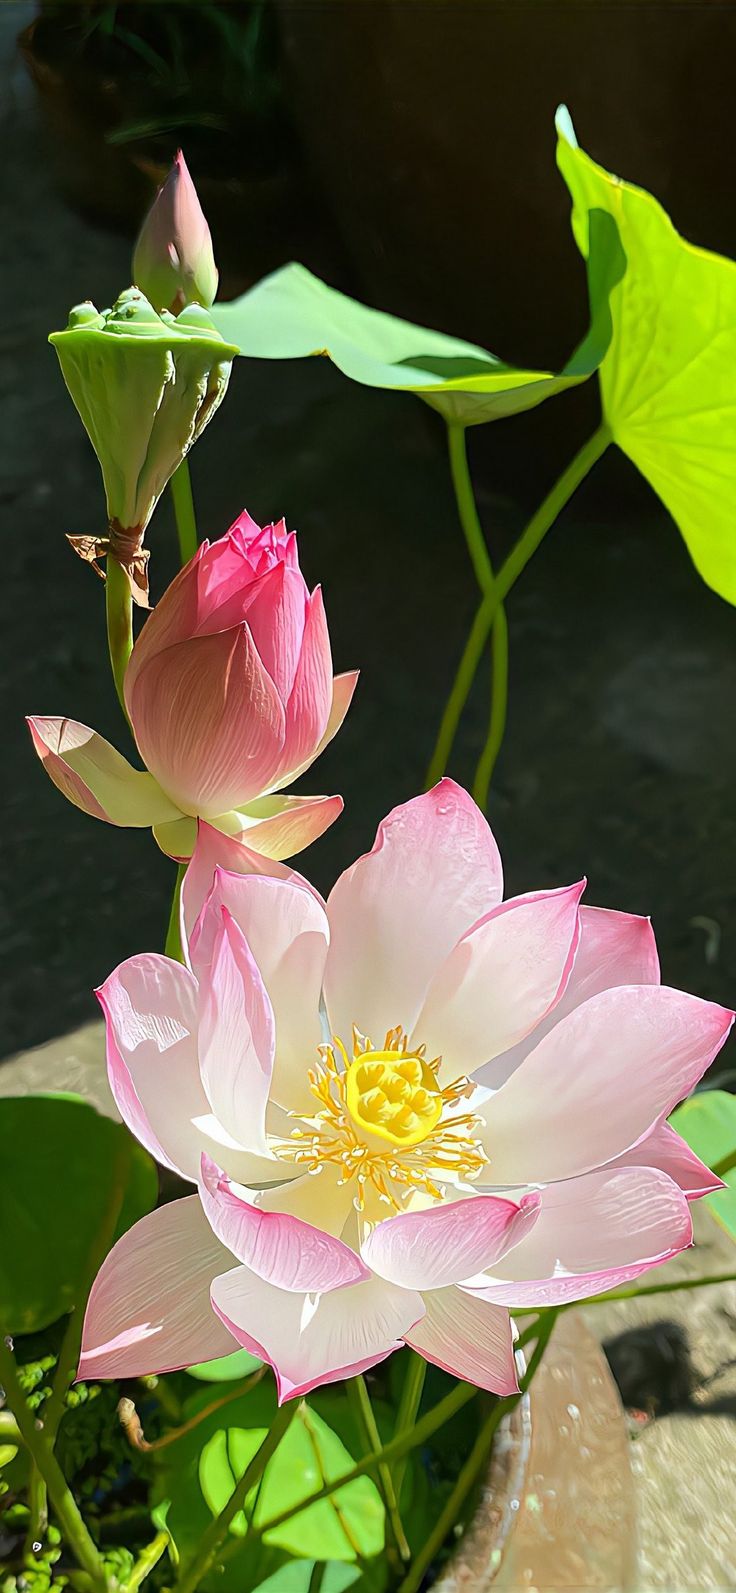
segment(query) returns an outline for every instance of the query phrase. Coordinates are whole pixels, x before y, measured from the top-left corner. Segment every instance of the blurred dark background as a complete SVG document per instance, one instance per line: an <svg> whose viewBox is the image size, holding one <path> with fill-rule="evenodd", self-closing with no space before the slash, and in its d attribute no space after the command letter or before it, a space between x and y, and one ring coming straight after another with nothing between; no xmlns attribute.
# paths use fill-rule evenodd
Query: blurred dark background
<svg viewBox="0 0 736 1593"><path fill-rule="evenodd" d="M69 712L129 751L106 664L102 588L67 548L63 532L99 532L105 505L96 463L45 339L82 297L104 306L129 282L131 242L157 182L181 143L211 225L225 298L292 258L378 306L471 338L512 360L555 366L567 357L586 325L585 279L569 230L569 198L554 166L553 110L566 100L583 146L607 166L653 190L692 241L736 255L732 113L736 55L736 6L715 0L560 4L450 0L230 3L6 3L0 9L0 114L2 118L2 412L4 821L2 831L3 1054L61 1033L95 1014L91 989L123 955L162 944L173 870L146 834L102 826L69 807L43 776L27 741L22 714ZM735 806L736 613L703 586L668 515L625 458L611 452L573 501L510 599L511 663L509 726L488 809L506 860L510 893L588 875L591 901L654 915L666 981L732 1004L736 995ZM336 667L362 666L363 680L345 730L306 781L308 790L342 790L347 813L303 861L320 887L367 845L382 814L421 787L441 709L477 599L453 506L441 421L416 399L355 387L322 360L280 365L238 361L227 401L190 460L202 534L220 535L244 505L261 521L284 515L301 533L302 567L325 587ZM592 383L527 415L470 432L471 461L488 538L498 560L596 419L597 393ZM486 728L489 670L483 666L450 771L469 783ZM167 502L149 528L154 597L175 569L175 539Z"/></svg>

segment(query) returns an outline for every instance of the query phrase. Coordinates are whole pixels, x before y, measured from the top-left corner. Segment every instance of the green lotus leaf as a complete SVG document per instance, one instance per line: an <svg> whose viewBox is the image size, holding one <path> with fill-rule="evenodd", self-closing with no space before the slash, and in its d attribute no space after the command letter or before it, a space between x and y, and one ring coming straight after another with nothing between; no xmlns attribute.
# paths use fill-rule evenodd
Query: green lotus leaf
<svg viewBox="0 0 736 1593"><path fill-rule="evenodd" d="M40 1095L0 1100L0 1138L3 1146L4 1166L0 1204L0 1297L3 1331L16 1334L40 1331L79 1303L80 1293L90 1285L106 1249L155 1205L159 1186L154 1162L122 1125L98 1114L90 1104L70 1095Z"/></svg>
<svg viewBox="0 0 736 1593"><path fill-rule="evenodd" d="M587 379L599 367L613 334L608 299L625 266L613 218L603 213L592 229L588 276L591 317L588 333L560 373L513 367L475 344L416 325L364 305L328 286L298 263L292 263L271 274L235 302L213 305L209 314L222 336L250 358L286 359L325 355L348 377L365 385L418 394L452 423L477 424L533 408L547 398Z"/></svg>
<svg viewBox="0 0 736 1593"><path fill-rule="evenodd" d="M645 476L677 522L696 567L706 583L731 603L736 603L736 535L734 531L734 503L736 499L736 262L687 243L677 232L665 211L649 193L607 172L578 147L568 112L563 107L558 113L558 164L573 198L573 232L582 255L589 258L594 246L593 221L603 211L615 221L627 263L626 273L612 291L613 338L600 370L603 412L613 438Z"/></svg>
<svg viewBox="0 0 736 1593"><path fill-rule="evenodd" d="M228 1355L206 1362L193 1365L187 1368L188 1374L196 1380L204 1382L222 1382L235 1381L246 1378L263 1363L242 1348Z"/></svg>
<svg viewBox="0 0 736 1593"><path fill-rule="evenodd" d="M697 1092L677 1108L670 1118L671 1125L683 1137L698 1156L713 1169L720 1163L728 1164L736 1152L736 1096L720 1089L706 1089ZM706 1204L713 1215L734 1241L736 1241L736 1167L729 1167L722 1174L726 1188L706 1198Z"/></svg>
<svg viewBox="0 0 736 1593"><path fill-rule="evenodd" d="M247 1518L255 1505L255 1524L297 1504L318 1488L323 1481L349 1470L355 1459L343 1438L310 1404L302 1407L268 1464L261 1480L231 1524L225 1574L217 1566L202 1587L206 1593L211 1583L223 1593L240 1593L256 1586L291 1554L304 1559L344 1562L380 1554L384 1544L384 1508L374 1482L362 1476L336 1492L335 1496L302 1510L263 1539L258 1548L258 1563L251 1563L254 1547L252 1538L246 1538ZM154 1456L154 1522L169 1529L176 1552L184 1563L193 1554L204 1530L230 1497L233 1488L268 1431L277 1409L274 1382L269 1378L220 1408L211 1408L219 1385L210 1384L200 1389L184 1403L184 1419L207 1412L197 1424Z"/></svg>
<svg viewBox="0 0 736 1593"><path fill-rule="evenodd" d="M384 1509L374 1483L367 1477L357 1478L332 1496L308 1508L263 1537L265 1543L305 1558L350 1561L380 1553L384 1545ZM317 1413L304 1403L266 1468L261 1485L254 1490L256 1526L285 1509L297 1507L301 1499L349 1469L354 1461L339 1437ZM200 1488L213 1515L219 1514L227 1503L237 1483L266 1436L265 1430L230 1427L218 1430L202 1450L199 1467ZM247 1515L243 1512L232 1521L231 1532L242 1535L247 1531Z"/></svg>

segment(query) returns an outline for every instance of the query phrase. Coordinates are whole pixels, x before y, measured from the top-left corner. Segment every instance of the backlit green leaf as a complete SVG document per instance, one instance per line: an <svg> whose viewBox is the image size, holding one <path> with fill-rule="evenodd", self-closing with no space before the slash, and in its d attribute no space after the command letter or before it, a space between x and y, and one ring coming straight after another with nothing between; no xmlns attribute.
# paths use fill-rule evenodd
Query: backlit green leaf
<svg viewBox="0 0 736 1593"><path fill-rule="evenodd" d="M625 265L612 218L603 214L593 232L588 270L591 323L587 335L560 373L513 367L476 345L411 323L366 306L328 286L298 263L292 263L273 273L232 304L214 304L210 314L222 336L239 347L241 354L254 358L287 359L318 355L328 356L345 375L364 385L414 393L424 398L448 420L472 425L533 408L545 399L590 377L604 357L612 335L609 296Z"/></svg>
<svg viewBox="0 0 736 1593"><path fill-rule="evenodd" d="M3 1174L0 1201L0 1298L4 1331L16 1334L39 1331L77 1304L81 1290L92 1283L95 1270L114 1241L155 1205L159 1186L155 1164L123 1126L97 1113L86 1101L69 1096L38 1096L0 1099L0 1142L3 1147ZM100 1254L100 1238L108 1223L108 1241Z"/></svg>
<svg viewBox="0 0 736 1593"><path fill-rule="evenodd" d="M368 1478L358 1478L329 1498L302 1512L265 1537L266 1542L303 1557L347 1561L380 1553L384 1539L384 1510L375 1486ZM350 1468L354 1461L340 1439L314 1410L303 1404L267 1467L258 1494L254 1522L258 1526L282 1510L296 1507L301 1499ZM199 1471L201 1489L213 1515L222 1510L266 1434L264 1429L241 1429L230 1426L215 1433L202 1452ZM244 1535L247 1529L248 1500L245 1511L236 1516L231 1531Z"/></svg>
<svg viewBox="0 0 736 1593"><path fill-rule="evenodd" d="M156 1525L165 1520L180 1558L185 1564L214 1514L228 1501L237 1480L268 1430L276 1410L275 1388L271 1379L204 1417L197 1426L155 1454L154 1504ZM359 1478L335 1495L336 1504L325 1500L298 1515L259 1544L244 1538L247 1516L255 1499L246 1500L246 1511L235 1518L222 1562L203 1585L206 1593L212 1585L223 1593L243 1593L277 1571L290 1553L306 1560L355 1561L356 1556L379 1555L384 1543L384 1508L371 1479ZM265 1472L258 1497L256 1521L263 1521L315 1491L323 1481L350 1468L355 1457L316 1412L308 1408L292 1424ZM211 1404L220 1390L210 1383L186 1401L183 1415L187 1421Z"/></svg>
<svg viewBox="0 0 736 1593"><path fill-rule="evenodd" d="M699 573L715 591L736 604L736 534L733 527L736 496L736 262L686 243L656 200L645 191L607 172L578 147L569 116L564 107L558 114L558 163L573 198L573 229L580 252L588 259L597 241L598 218L602 212L615 221L626 262L626 272L612 292L613 338L600 370L603 411L613 437L649 481L678 524Z"/></svg>
<svg viewBox="0 0 736 1593"><path fill-rule="evenodd" d="M725 1091L710 1088L696 1093L675 1110L670 1119L672 1126L687 1142L699 1157L710 1167L729 1160L736 1152L736 1097ZM727 1188L707 1198L706 1203L713 1215L736 1242L736 1166L722 1173Z"/></svg>
<svg viewBox="0 0 736 1593"><path fill-rule="evenodd" d="M190 1376L201 1382L226 1382L244 1379L261 1366L262 1362L245 1350L239 1349L226 1356L192 1366L187 1369Z"/></svg>

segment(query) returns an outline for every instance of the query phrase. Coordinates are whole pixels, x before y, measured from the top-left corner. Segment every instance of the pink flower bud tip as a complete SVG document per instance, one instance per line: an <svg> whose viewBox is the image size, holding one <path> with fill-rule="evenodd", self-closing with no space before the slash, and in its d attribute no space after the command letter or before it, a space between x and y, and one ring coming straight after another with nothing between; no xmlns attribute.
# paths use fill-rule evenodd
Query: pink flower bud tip
<svg viewBox="0 0 736 1593"><path fill-rule="evenodd" d="M146 295L155 309L177 313L188 304L197 303L208 308L214 300L218 283L218 272L215 264L210 232L182 152L180 150L145 219L134 251L133 264L134 282Z"/></svg>

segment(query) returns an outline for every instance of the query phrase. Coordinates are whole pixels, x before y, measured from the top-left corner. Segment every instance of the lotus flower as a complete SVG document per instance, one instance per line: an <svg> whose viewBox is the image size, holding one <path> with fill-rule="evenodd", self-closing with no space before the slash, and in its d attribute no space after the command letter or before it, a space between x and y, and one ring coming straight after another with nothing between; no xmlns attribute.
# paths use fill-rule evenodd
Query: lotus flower
<svg viewBox="0 0 736 1593"><path fill-rule="evenodd" d="M112 1089L124 1120L151 1153L197 1185L197 1193L146 1216L111 1250L93 1287L84 1328L82 1376L123 1377L181 1367L243 1345L273 1366L282 1400L363 1370L406 1343L448 1372L503 1395L516 1389L511 1311L586 1298L662 1262L691 1243L690 1200L720 1186L664 1119L700 1078L725 1039L734 1015L718 1006L660 985L655 943L648 920L580 905L582 883L502 901L501 863L492 833L468 795L445 779L433 791L395 809L380 826L374 848L341 876L326 904L297 875L252 873L263 864L204 826L184 884L182 914L189 966L146 954L123 963L101 988Z"/></svg>
<svg viewBox="0 0 736 1593"><path fill-rule="evenodd" d="M174 162L145 219L135 247L133 262L133 279L157 310L169 310L175 313L194 302L208 309L213 303L218 287L218 274L214 259L211 235L183 155L179 149Z"/></svg>
<svg viewBox="0 0 736 1593"><path fill-rule="evenodd" d="M309 592L299 568L295 533L288 533L283 522L260 529L244 512L221 540L201 546L193 559L182 569L144 625L132 651L124 682L127 712L146 772L137 771L107 742L86 726L62 717L28 719L35 748L52 780L68 799L89 814L119 826L152 827L157 843L171 856L182 860L192 854L198 815L218 829L247 839L249 848L273 858L288 856L308 845L332 823L342 809L341 797L289 797L279 793L311 764L342 723L357 680L355 672L332 678L331 652L321 590Z"/></svg>

